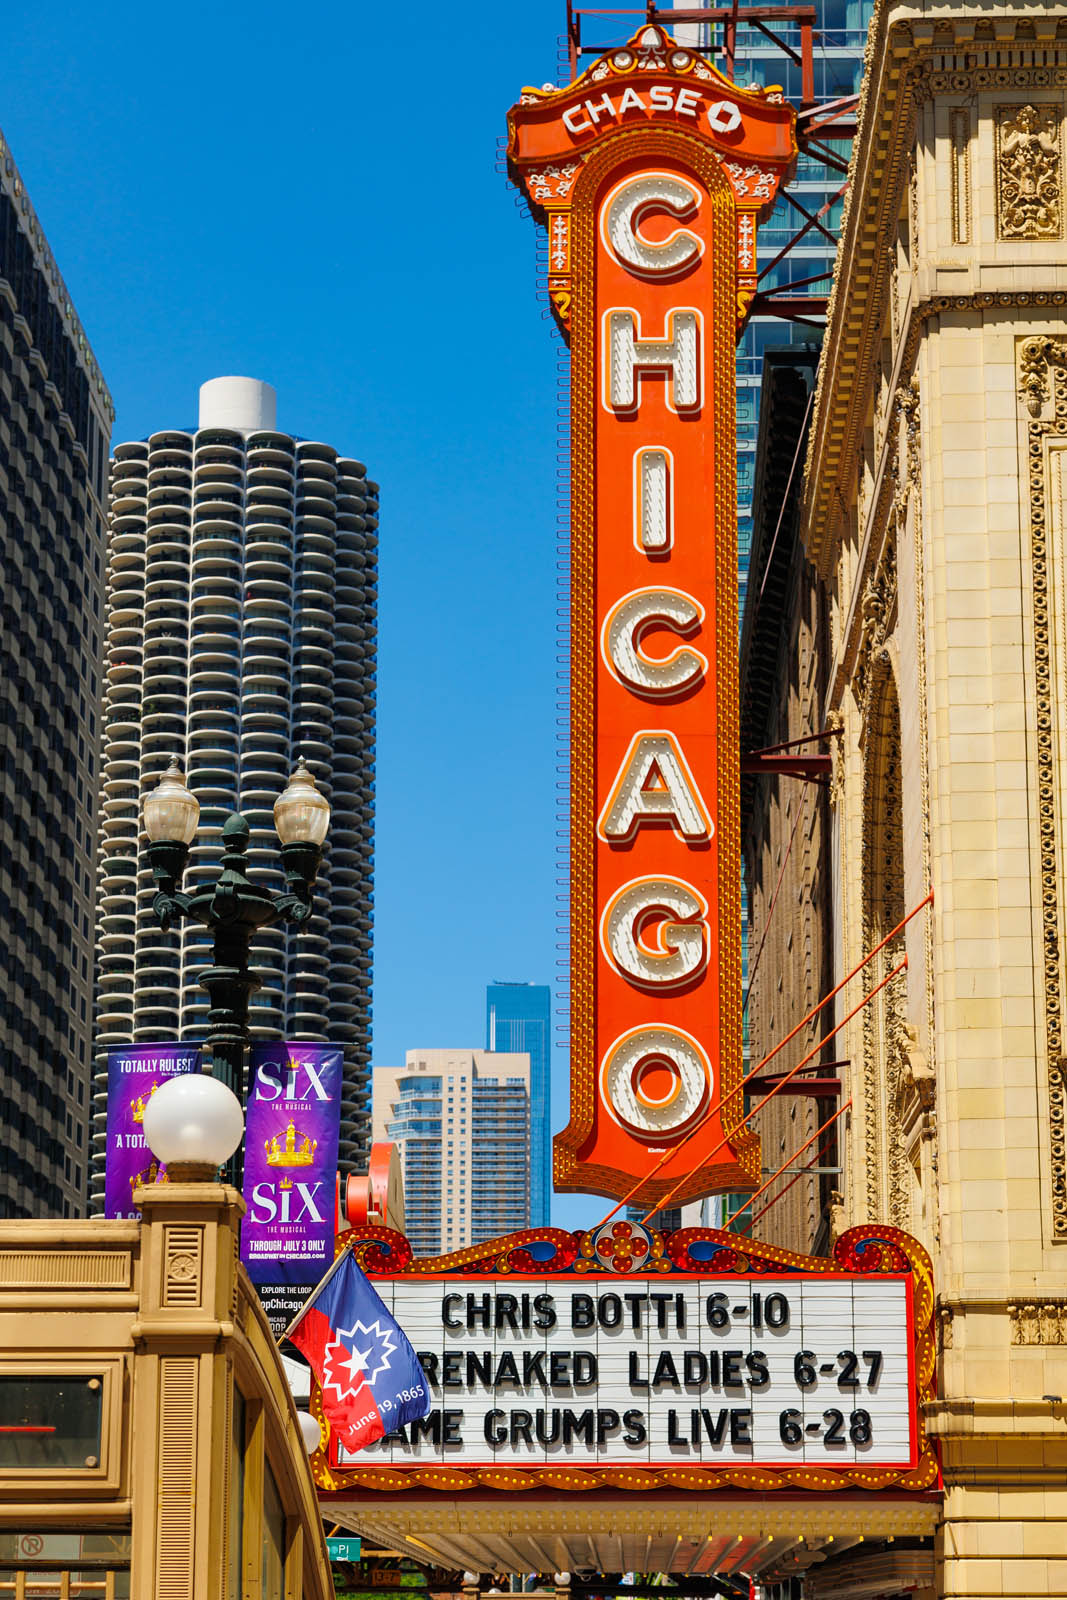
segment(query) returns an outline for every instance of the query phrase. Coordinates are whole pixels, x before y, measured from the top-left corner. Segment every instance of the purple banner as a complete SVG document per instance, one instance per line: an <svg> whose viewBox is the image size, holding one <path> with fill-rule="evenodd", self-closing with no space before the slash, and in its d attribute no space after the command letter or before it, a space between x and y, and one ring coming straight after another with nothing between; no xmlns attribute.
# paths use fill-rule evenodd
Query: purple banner
<svg viewBox="0 0 1067 1600"><path fill-rule="evenodd" d="M105 1215L109 1218L139 1218L140 1212L133 1207L132 1194L139 1182L149 1183L165 1175L165 1168L158 1168L145 1140L142 1126L143 1110L152 1093L170 1076L199 1070L201 1047L166 1042L109 1050L108 1055L108 1088L105 1175Z"/></svg>
<svg viewBox="0 0 1067 1600"><path fill-rule="evenodd" d="M246 1111L243 1193L248 1209L242 1228L242 1258L276 1333L295 1316L334 1258L336 1181L343 1051L334 1045L290 1042L252 1046L250 1061L250 1089Z"/></svg>

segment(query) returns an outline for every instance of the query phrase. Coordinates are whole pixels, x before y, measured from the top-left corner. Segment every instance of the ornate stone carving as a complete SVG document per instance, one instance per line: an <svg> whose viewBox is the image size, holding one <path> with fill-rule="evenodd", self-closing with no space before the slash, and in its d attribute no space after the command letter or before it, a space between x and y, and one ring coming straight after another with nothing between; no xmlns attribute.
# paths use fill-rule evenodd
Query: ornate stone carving
<svg viewBox="0 0 1067 1600"><path fill-rule="evenodd" d="M866 584L861 601L861 622L860 641L854 677L856 695L866 723L872 682L872 667L883 653L884 644L895 617L897 584L895 544L889 543L880 566Z"/></svg>
<svg viewBox="0 0 1067 1600"><path fill-rule="evenodd" d="M1061 170L1061 132L1059 107L1028 104L995 109L998 236L1002 239L1059 239L1062 235Z"/></svg>
<svg viewBox="0 0 1067 1600"><path fill-rule="evenodd" d="M935 1113L936 1087L935 1076L924 1051L920 1048L917 1029L905 1022L899 1040L899 1067L896 1086L896 1107L905 1153L919 1182L923 1182L923 1143L934 1140L936 1127Z"/></svg>
<svg viewBox="0 0 1067 1600"><path fill-rule="evenodd" d="M853 686L861 711L861 736L864 752L863 791L863 948L869 950L881 942L902 919L903 861L901 802L901 735L896 684L887 639L896 621L896 545L890 535L879 565L863 591L861 633ZM906 998L904 973L897 973L862 1012L864 1157L867 1219L872 1221L887 1213L897 1226L910 1228L910 1191L896 1102ZM899 933L867 968L870 986L887 977L903 956L903 939Z"/></svg>
<svg viewBox="0 0 1067 1600"><path fill-rule="evenodd" d="M1013 1345L1067 1345L1067 1299L1037 1298L1029 1301L1009 1303Z"/></svg>
<svg viewBox="0 0 1067 1600"><path fill-rule="evenodd" d="M835 708L826 715L825 726L834 736L830 739L831 769L830 787L828 796L831 807L835 809L844 795L845 785L845 760L843 731L844 721L841 711Z"/></svg>
<svg viewBox="0 0 1067 1600"><path fill-rule="evenodd" d="M954 244L966 244L970 242L971 226L970 144L971 134L971 110L965 106L953 108L949 114L952 157L951 174L952 240Z"/></svg>
<svg viewBox="0 0 1067 1600"><path fill-rule="evenodd" d="M1036 725L1036 753L1042 933L1042 956L1050 1128L1050 1161L1053 1238L1067 1242L1067 1079L1063 1049L1062 1000L1056 770L1053 730L1053 687L1050 636L1050 595L1049 572L1052 555L1047 506L1045 437L1067 437L1067 386L1063 375L1067 360L1067 338L1049 337L1024 340L1019 349L1019 390L1033 419L1028 423L1028 443ZM1053 393L1052 416L1040 417L1051 389Z"/></svg>
<svg viewBox="0 0 1067 1600"><path fill-rule="evenodd" d="M1031 417L1039 418L1050 398L1050 384L1052 369L1067 365L1067 347L1063 340L1050 336L1036 336L1023 340L1019 348L1019 370L1018 389Z"/></svg>

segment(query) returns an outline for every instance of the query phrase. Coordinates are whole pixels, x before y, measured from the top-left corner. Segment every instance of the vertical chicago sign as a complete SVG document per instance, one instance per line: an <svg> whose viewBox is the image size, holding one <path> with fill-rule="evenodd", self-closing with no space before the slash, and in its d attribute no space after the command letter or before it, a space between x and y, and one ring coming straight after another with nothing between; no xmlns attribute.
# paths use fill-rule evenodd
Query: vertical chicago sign
<svg viewBox="0 0 1067 1600"><path fill-rule="evenodd" d="M652 1206L670 1187L681 1201L758 1183L758 1139L735 1127L741 1116L735 388L734 343L756 288L755 232L795 159L794 117L777 91L741 90L651 24L564 90L526 90L509 115L509 170L548 232L549 296L572 349L571 981L572 1119L555 1141L555 1185L620 1197L655 1168L640 1197Z"/></svg>

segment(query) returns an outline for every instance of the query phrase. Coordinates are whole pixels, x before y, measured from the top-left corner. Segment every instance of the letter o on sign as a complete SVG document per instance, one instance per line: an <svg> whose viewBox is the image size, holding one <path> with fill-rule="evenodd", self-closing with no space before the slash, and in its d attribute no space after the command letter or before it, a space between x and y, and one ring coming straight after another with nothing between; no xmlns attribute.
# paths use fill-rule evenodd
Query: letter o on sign
<svg viewBox="0 0 1067 1600"><path fill-rule="evenodd" d="M742 120L741 112L735 104L725 101L720 101L709 106L707 113L707 120L714 133L725 134L733 132L740 127Z"/></svg>
<svg viewBox="0 0 1067 1600"><path fill-rule="evenodd" d="M601 1091L603 1102L617 1122L646 1143L671 1143L685 1133L705 1113L711 1093L712 1071L709 1060L695 1039L683 1030L658 1024L629 1030L610 1047L601 1063Z"/></svg>

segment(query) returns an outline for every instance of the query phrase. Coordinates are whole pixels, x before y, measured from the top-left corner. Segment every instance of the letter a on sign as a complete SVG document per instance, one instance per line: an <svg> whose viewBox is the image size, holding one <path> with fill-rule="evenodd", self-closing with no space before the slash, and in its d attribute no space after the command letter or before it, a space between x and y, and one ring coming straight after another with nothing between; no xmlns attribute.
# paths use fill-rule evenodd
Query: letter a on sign
<svg viewBox="0 0 1067 1600"><path fill-rule="evenodd" d="M621 1197L647 1177L638 1198L652 1208L670 1189L678 1203L759 1183L759 1139L741 1128L740 880L735 375L735 340L756 288L755 233L796 160L794 114L777 92L740 89L651 23L561 91L527 89L509 115L509 173L547 233L550 301L572 352L571 839L571 1117L555 1141L555 1187Z"/></svg>

